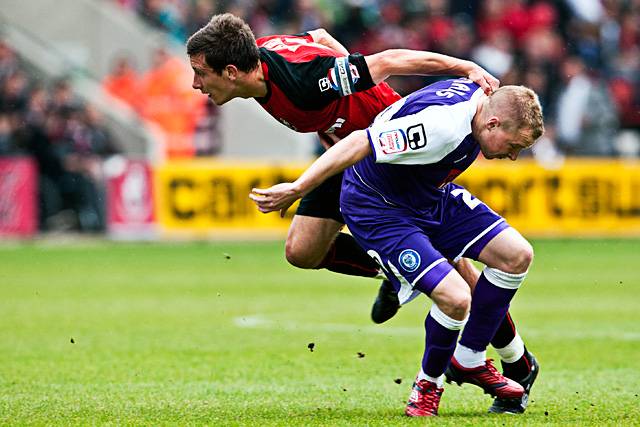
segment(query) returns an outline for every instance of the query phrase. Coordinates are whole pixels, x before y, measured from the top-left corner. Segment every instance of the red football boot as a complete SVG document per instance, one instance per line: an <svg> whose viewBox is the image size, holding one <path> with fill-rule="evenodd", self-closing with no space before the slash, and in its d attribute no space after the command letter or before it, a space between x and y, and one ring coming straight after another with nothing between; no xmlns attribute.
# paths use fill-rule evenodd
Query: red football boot
<svg viewBox="0 0 640 427"><path fill-rule="evenodd" d="M492 359L487 359L484 365L473 368L465 368L460 365L453 356L445 374L447 383L456 382L459 386L463 383L468 383L476 385L480 387L488 394L492 396L507 399L520 399L525 392L524 388L516 382L502 375L492 364Z"/></svg>
<svg viewBox="0 0 640 427"><path fill-rule="evenodd" d="M437 415L440 400L444 389L437 386L436 384L425 379L417 381L417 378L413 385L409 400L405 409L405 414L410 417L433 416Z"/></svg>

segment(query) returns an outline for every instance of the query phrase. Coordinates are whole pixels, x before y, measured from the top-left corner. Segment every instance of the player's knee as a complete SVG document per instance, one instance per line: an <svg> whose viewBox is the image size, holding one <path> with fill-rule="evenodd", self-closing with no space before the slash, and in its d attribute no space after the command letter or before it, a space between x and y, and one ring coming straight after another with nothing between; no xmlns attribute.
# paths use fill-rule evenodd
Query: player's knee
<svg viewBox="0 0 640 427"><path fill-rule="evenodd" d="M533 261L534 253L533 249L529 243L525 241L520 244L512 250L503 270L507 273L514 274L521 274L526 272Z"/></svg>
<svg viewBox="0 0 640 427"><path fill-rule="evenodd" d="M471 303L471 293L468 287L465 289L461 289L454 294L450 295L445 304L439 304L440 309L448 316L456 320L462 320L466 318L469 312Z"/></svg>
<svg viewBox="0 0 640 427"><path fill-rule="evenodd" d="M287 261L292 265L298 268L307 269L312 269L317 267L321 262L324 256L317 256L311 251L309 251L309 245L305 245L297 239L288 239L285 244L285 256Z"/></svg>
<svg viewBox="0 0 640 427"><path fill-rule="evenodd" d="M453 310L454 312L452 318L460 320L466 318L470 310L471 300L471 294L468 288L466 292L461 292L455 299L453 305Z"/></svg>

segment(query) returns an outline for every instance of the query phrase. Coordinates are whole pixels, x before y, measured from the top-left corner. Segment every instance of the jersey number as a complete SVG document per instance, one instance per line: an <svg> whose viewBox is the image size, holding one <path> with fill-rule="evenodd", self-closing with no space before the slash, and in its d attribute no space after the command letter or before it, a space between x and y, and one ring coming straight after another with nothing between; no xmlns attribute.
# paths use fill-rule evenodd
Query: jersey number
<svg viewBox="0 0 640 427"><path fill-rule="evenodd" d="M465 189L455 189L451 191L451 195L455 197L461 196L464 203L472 210L482 203L479 199L475 198Z"/></svg>
<svg viewBox="0 0 640 427"><path fill-rule="evenodd" d="M270 50L278 51L287 50L291 52L296 52L298 48L304 45L307 46L312 46L323 49L328 50L328 47L315 42L309 42L305 39L301 38L290 38L275 38L268 41L264 44L264 47Z"/></svg>

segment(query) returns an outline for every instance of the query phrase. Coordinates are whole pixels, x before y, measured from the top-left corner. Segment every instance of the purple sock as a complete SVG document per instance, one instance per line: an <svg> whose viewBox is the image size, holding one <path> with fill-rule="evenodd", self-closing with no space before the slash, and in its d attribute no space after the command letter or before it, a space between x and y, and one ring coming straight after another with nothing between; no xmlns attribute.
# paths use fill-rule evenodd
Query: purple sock
<svg viewBox="0 0 640 427"><path fill-rule="evenodd" d="M434 303L430 312L425 319L425 326L426 336L425 349L422 361L422 369L425 374L434 377L438 377L444 373L452 356L455 349L459 332L465 321L458 321L450 318L440 311Z"/></svg>
<svg viewBox="0 0 640 427"><path fill-rule="evenodd" d="M494 336L500 324L508 311L509 305L519 286L526 274L508 274L495 269L485 269L479 279L472 297L470 315L459 343L475 351L484 351ZM487 278L487 270L490 277L492 281Z"/></svg>

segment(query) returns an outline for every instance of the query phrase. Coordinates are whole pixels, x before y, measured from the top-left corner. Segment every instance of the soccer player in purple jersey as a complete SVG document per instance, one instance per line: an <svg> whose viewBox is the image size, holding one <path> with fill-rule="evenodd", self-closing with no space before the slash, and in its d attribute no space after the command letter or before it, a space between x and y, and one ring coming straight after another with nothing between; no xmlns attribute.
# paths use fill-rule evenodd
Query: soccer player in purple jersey
<svg viewBox="0 0 640 427"><path fill-rule="evenodd" d="M468 79L455 79L430 85L398 101L379 114L369 129L354 132L328 150L296 182L279 184L268 189L254 189L250 196L262 212L284 211L295 201L330 176L345 169L342 186L341 209L347 224L357 241L379 264L398 292L401 302L405 303L422 292L435 301L425 320L426 339L423 359L405 413L410 416L436 416L445 378L458 383L468 382L479 386L497 399L492 406L515 403L524 411L531 386L539 370L532 355L533 368L520 383L501 375L486 358L486 348L506 314L511 300L525 278L533 257L533 251L529 243L501 217L462 187L450 182L472 164L481 151L486 159L505 158L516 160L521 150L530 147L544 132L541 107L534 92L522 86L504 86L488 96ZM485 267L471 295L468 285L446 260L464 257L481 261ZM458 334L465 327L457 347Z"/></svg>

